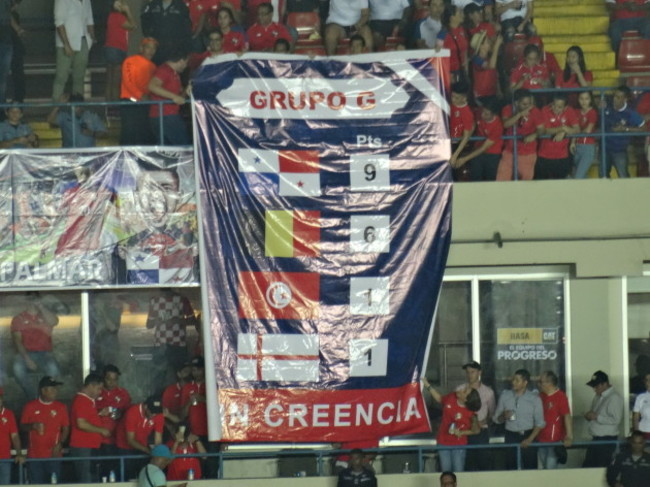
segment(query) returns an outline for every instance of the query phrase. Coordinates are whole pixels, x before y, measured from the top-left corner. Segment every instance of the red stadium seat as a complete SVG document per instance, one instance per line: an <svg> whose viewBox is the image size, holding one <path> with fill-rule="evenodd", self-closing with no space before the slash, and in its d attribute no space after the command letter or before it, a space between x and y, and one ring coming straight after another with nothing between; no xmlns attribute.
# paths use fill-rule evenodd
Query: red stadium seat
<svg viewBox="0 0 650 487"><path fill-rule="evenodd" d="M297 46L294 51L295 54L311 55L316 56L325 56L326 52L324 46L320 45L321 46Z"/></svg>
<svg viewBox="0 0 650 487"><path fill-rule="evenodd" d="M287 25L293 27L297 30L299 37L309 37L314 32L320 33L320 19L318 13L314 12L293 12L288 14L287 19Z"/></svg>
<svg viewBox="0 0 650 487"><path fill-rule="evenodd" d="M524 34L515 34L513 41L505 44L504 49L504 55L503 57L504 67L508 76L509 76L511 71L523 60L523 52L525 48L529 43L529 42Z"/></svg>
<svg viewBox="0 0 650 487"><path fill-rule="evenodd" d="M630 38L623 38L620 45L618 55L618 67L620 71L624 73L639 72L650 72L650 39Z"/></svg>
<svg viewBox="0 0 650 487"><path fill-rule="evenodd" d="M400 45L405 45L405 39L406 38L397 36L395 37L390 37L386 38L385 49L385 50L389 51L393 50Z"/></svg>
<svg viewBox="0 0 650 487"><path fill-rule="evenodd" d="M639 32L635 30L629 30L623 32L622 38L639 38L641 37Z"/></svg>

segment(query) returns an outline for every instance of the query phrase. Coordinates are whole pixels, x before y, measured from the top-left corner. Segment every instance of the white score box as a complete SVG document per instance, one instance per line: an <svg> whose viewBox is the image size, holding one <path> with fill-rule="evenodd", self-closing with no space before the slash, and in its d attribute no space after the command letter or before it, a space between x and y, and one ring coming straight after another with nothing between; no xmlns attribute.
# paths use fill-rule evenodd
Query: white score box
<svg viewBox="0 0 650 487"><path fill-rule="evenodd" d="M390 190L390 160L388 155L352 155L350 158L350 184L352 191L367 192L378 192Z"/></svg>
<svg viewBox="0 0 650 487"><path fill-rule="evenodd" d="M350 313L353 315L388 315L390 310L389 301L389 289L390 281L389 277L352 277L350 281Z"/></svg>
<svg viewBox="0 0 650 487"><path fill-rule="evenodd" d="M385 376L387 372L388 344L388 339L354 339L349 341L349 348L350 364L349 373L350 377L358 377Z"/></svg>
<svg viewBox="0 0 650 487"><path fill-rule="evenodd" d="M386 253L390 251L390 215L352 215L350 222L350 251L353 253Z"/></svg>

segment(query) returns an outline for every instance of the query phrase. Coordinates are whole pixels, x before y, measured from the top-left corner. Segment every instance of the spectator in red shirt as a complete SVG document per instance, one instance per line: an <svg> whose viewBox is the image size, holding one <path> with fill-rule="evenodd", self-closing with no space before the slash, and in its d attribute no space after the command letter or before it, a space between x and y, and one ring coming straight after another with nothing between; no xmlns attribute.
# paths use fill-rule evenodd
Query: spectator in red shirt
<svg viewBox="0 0 650 487"><path fill-rule="evenodd" d="M457 160L467 144L475 129L475 121L473 112L467 101L468 97L469 86L464 82L455 82L451 88L451 103L450 132L452 140L452 153L450 161L451 166L455 168Z"/></svg>
<svg viewBox="0 0 650 487"><path fill-rule="evenodd" d="M52 335L53 329L58 323L58 316L45 305L38 292L29 292L24 296L27 302L25 310L13 318L11 324L11 333L16 352L13 361L13 369L16 380L23 390L28 399L36 398L38 393L33 373L38 372L55 377L60 375L59 365L53 354Z"/></svg>
<svg viewBox="0 0 650 487"><path fill-rule="evenodd" d="M459 157L457 161L457 168L469 162L469 173L471 181L495 181L503 146L503 125L498 115L499 111L498 101L494 98L484 100L481 110L481 117L477 123L477 130L476 135L486 139L474 142L474 150L465 156Z"/></svg>
<svg viewBox="0 0 650 487"><path fill-rule="evenodd" d="M570 141L567 135L579 133L579 121L574 109L568 106L566 95L562 93L555 93L551 104L542 108L543 134L552 136L549 138L542 138L538 152L538 158L535 168L535 179L564 179L569 175L571 168L571 159L569 153L569 145Z"/></svg>
<svg viewBox="0 0 650 487"><path fill-rule="evenodd" d="M103 385L102 377L91 372L85 379L81 391L77 393L71 405L70 422L71 427L70 442L70 454L74 457L88 458L88 460L76 460L74 463L77 481L81 483L99 482L98 472L92 470L90 458L98 453L103 439L111 436L110 430L103 425L95 405L95 401L102 391Z"/></svg>
<svg viewBox="0 0 650 487"><path fill-rule="evenodd" d="M226 53L223 49L223 36L219 29L215 29L210 32L207 37L208 46L207 50L201 53L193 53L190 57L188 63L188 69L190 74L190 78L192 78L197 69L201 66L206 59L213 58Z"/></svg>
<svg viewBox="0 0 650 487"><path fill-rule="evenodd" d="M103 385L103 389L95 402L95 406L100 416L101 421L104 427L110 431L110 437L102 438L102 442L99 453L103 456L114 456L118 455L118 451L115 445L115 437L118 421L124 414L131 404L131 398L129 392L125 389L119 386L120 370L114 365L108 364L102 369ZM119 462L115 460L107 460L102 463L101 470L101 477L108 477L111 470L117 472L119 468Z"/></svg>
<svg viewBox="0 0 650 487"><path fill-rule="evenodd" d="M188 60L188 54L178 51L171 54L170 58L157 68L148 86L152 101L159 100L170 100L174 103L160 106L156 104L151 104L149 114L151 126L158 142L171 145L189 145L191 141L185 123L180 115L180 106L186 103L185 93L180 76L187 66ZM160 117L162 117L163 134L160 133Z"/></svg>
<svg viewBox="0 0 650 487"><path fill-rule="evenodd" d="M533 44L528 44L524 50L524 59L522 63L514 69L510 75L511 88L512 92L521 89L531 90L543 88L547 88L551 86L550 74L546 65L541 63L541 51L539 47Z"/></svg>
<svg viewBox="0 0 650 487"><path fill-rule="evenodd" d="M106 39L104 49L104 56L107 63L106 82L106 101L113 101L119 99L121 72L121 65L127 56L128 48L128 32L136 28L136 23L133 18L128 3L122 0L115 0L112 5L112 9L108 16L106 32Z"/></svg>
<svg viewBox="0 0 650 487"><path fill-rule="evenodd" d="M226 53L235 53L239 54L248 50L248 44L243 31L236 24L235 18L232 11L230 9L222 7L217 12L217 18L218 26L223 36L223 51Z"/></svg>
<svg viewBox="0 0 650 487"><path fill-rule="evenodd" d="M183 0L188 9L191 24L192 40L192 50L195 52L202 52L205 47L203 43L203 35L208 24L208 16L212 7L218 3L213 0Z"/></svg>
<svg viewBox="0 0 650 487"><path fill-rule="evenodd" d="M497 34L494 25L490 22L484 20L484 7L473 2L468 4L464 8L465 22L465 26L467 30L468 38L472 38L476 34L484 31L490 40L494 40Z"/></svg>
<svg viewBox="0 0 650 487"><path fill-rule="evenodd" d="M537 441L544 443L553 443L562 442L564 447L571 447L573 439L573 422L567 396L558 386L558 376L552 371L546 371L541 373L539 378L540 396L543 406L545 425L537 437ZM555 452L555 446L538 448L538 455L543 468L548 469L558 468L558 458Z"/></svg>
<svg viewBox="0 0 650 487"><path fill-rule="evenodd" d="M183 386L191 381L192 377L192 370L191 366L188 362L177 367L176 372L177 382L166 387L163 392L161 401L165 417L167 429L175 436L177 429L177 424L181 422L183 411L181 394Z"/></svg>
<svg viewBox="0 0 650 487"><path fill-rule="evenodd" d="M62 456L63 445L67 440L70 432L68 411L63 403L56 401L58 394L58 388L62 383L54 380L50 375L41 379L38 385L39 393L39 398L28 402L23 408L21 419L21 430L28 435L28 441L27 458L58 458ZM34 484L43 484L50 483L53 472L57 478L61 478L61 460L48 461L29 462L27 466L30 482Z"/></svg>
<svg viewBox="0 0 650 487"><path fill-rule="evenodd" d="M573 88L588 87L592 85L593 77L592 72L587 70L582 49L578 46L572 46L567 50L565 66L564 70L556 75L555 84L557 88ZM577 93L573 92L567 94L569 106L575 107L577 103Z"/></svg>
<svg viewBox="0 0 650 487"><path fill-rule="evenodd" d="M619 48L623 33L628 30L636 30L646 39L650 39L650 20L648 17L650 14L650 3L646 0L605 0L607 8L610 14L611 18L609 29L609 34L613 50L618 53Z"/></svg>
<svg viewBox="0 0 650 487"><path fill-rule="evenodd" d="M131 456L151 453L150 444L157 445L161 444L164 426L163 408L159 397L151 396L143 403L132 405L127 411L117 429L116 444L122 456ZM146 463L146 459L132 459L125 462L125 480L133 479ZM149 437L154 433L153 440Z"/></svg>
<svg viewBox="0 0 650 487"><path fill-rule="evenodd" d="M281 38L286 40L292 44L293 39L286 27L281 24L272 21L273 11L273 6L269 3L261 3L257 9L257 22L248 29L247 34L251 51L272 51L276 41Z"/></svg>
<svg viewBox="0 0 650 487"><path fill-rule="evenodd" d="M201 462L199 457L180 457L177 455L189 455L201 453L206 453L206 449L197 435L191 433L182 426L175 435L175 439L168 442L169 450L176 456L167 469L167 480L189 480L188 474L189 470L193 470L193 479L197 480L202 478ZM215 459L210 460L215 461Z"/></svg>
<svg viewBox="0 0 650 487"><path fill-rule="evenodd" d="M495 38L493 43L484 30L473 36L470 43L471 47L474 52L471 62L474 94L475 100L482 105L481 99L487 97L496 96L498 92L498 79L497 64L500 48L504 39L500 35Z"/></svg>
<svg viewBox="0 0 650 487"><path fill-rule="evenodd" d="M514 92L514 104L503 108L501 117L506 134L512 136L516 127L517 143L517 173L518 179L527 180L533 179L537 157L537 132L543 130L543 121L539 110L534 105L532 93L527 90L521 89ZM514 141L511 139L506 141L506 145L502 154L497 174L497 181L512 180L514 161Z"/></svg>
<svg viewBox="0 0 650 487"><path fill-rule="evenodd" d="M570 147L570 151L574 156L574 163L576 167L575 179L580 179L585 178L588 171L595 159L596 153L596 140L592 137L579 137L571 139ZM595 107L592 93L589 91L579 93L578 99L579 109L577 113L579 120L579 133L591 133L595 131L598 123L598 113Z"/></svg>
<svg viewBox="0 0 650 487"><path fill-rule="evenodd" d="M23 464L25 459L22 453L21 441L18 432L16 420L13 412L4 406L4 389L0 387L0 460L6 460L11 459L11 453L12 447L15 452L15 463L19 464ZM11 484L11 476L12 464L8 462L4 461L0 463L0 485L7 485Z"/></svg>
<svg viewBox="0 0 650 487"><path fill-rule="evenodd" d="M451 79L452 83L458 81L468 79L468 49L469 45L465 28L463 25L464 17L463 9L454 5L448 5L445 9L442 18L442 23L443 27L438 36L438 46L450 50L450 65Z"/></svg>

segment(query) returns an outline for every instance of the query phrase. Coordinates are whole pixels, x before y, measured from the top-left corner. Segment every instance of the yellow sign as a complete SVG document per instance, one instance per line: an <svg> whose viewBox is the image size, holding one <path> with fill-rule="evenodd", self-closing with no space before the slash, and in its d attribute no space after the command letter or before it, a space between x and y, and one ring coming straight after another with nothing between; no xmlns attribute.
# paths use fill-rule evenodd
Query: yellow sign
<svg viewBox="0 0 650 487"><path fill-rule="evenodd" d="M499 328L497 331L497 345L540 344L551 344L558 343L558 328Z"/></svg>

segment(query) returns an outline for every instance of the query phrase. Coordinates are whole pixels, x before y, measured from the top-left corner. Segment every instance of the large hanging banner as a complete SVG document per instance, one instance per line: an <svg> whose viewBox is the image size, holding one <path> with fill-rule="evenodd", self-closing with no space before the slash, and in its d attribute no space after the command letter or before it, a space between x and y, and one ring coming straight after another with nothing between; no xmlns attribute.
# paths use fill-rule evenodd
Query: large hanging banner
<svg viewBox="0 0 650 487"><path fill-rule="evenodd" d="M0 287L90 287L120 285L192 285L198 282L198 245L196 215L194 162L192 151L173 152L126 150L78 150L74 151L10 151L0 156Z"/></svg>
<svg viewBox="0 0 650 487"><path fill-rule="evenodd" d="M216 385L212 435L228 441L348 441L427 431L429 427L419 383L449 246L450 232L451 181L449 167L450 143L444 115L447 108L440 78L442 58L410 59L414 52L327 59L231 56L204 66L193 83L203 236L205 246L203 284L207 294L206 312Z"/></svg>

